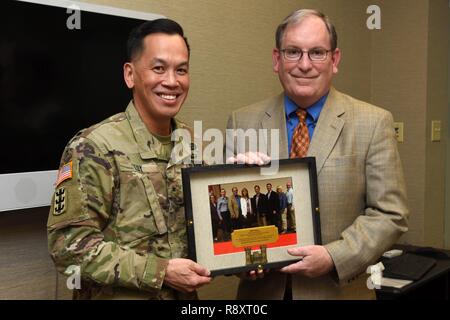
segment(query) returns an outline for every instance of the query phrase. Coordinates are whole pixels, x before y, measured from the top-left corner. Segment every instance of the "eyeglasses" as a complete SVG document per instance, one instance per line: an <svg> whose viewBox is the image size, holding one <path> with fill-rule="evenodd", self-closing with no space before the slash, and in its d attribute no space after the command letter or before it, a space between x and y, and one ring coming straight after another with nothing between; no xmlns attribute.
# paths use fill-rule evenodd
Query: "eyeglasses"
<svg viewBox="0 0 450 320"><path fill-rule="evenodd" d="M318 61L322 61L326 60L329 52L332 52L332 50L328 50L324 48L315 48L308 50L304 50L297 48L286 48L280 50L287 61L298 61L302 59L304 53L307 53L310 60L314 62Z"/></svg>

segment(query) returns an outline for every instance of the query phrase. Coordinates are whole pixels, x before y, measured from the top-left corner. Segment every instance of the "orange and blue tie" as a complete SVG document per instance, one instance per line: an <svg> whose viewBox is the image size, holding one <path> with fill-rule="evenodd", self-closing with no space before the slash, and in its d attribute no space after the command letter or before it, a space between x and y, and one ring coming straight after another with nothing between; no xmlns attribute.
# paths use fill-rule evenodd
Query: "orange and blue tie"
<svg viewBox="0 0 450 320"><path fill-rule="evenodd" d="M290 153L290 158L298 158L305 157L307 153L309 147L310 141L308 130L306 123L306 119L307 113L305 109L298 108L296 112L299 119L299 123L295 129L294 134L292 139L292 143Z"/></svg>

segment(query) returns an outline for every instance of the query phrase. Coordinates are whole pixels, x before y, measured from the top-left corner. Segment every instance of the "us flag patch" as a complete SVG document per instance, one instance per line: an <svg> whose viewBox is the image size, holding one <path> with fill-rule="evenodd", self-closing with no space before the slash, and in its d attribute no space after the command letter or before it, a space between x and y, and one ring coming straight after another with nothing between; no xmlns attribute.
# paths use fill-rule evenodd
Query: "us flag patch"
<svg viewBox="0 0 450 320"><path fill-rule="evenodd" d="M72 161L70 161L70 162L64 165L59 169L56 183L54 184L57 186L64 181L72 178Z"/></svg>

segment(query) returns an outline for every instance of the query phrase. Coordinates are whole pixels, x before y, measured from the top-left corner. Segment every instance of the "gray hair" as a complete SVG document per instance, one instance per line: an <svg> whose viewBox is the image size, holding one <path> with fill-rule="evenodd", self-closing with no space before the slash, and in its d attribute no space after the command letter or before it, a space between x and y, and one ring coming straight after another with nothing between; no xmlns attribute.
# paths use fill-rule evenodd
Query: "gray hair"
<svg viewBox="0 0 450 320"><path fill-rule="evenodd" d="M290 25L298 23L302 21L307 17L314 16L319 17L325 24L327 29L330 36L330 40L331 50L334 51L337 47L337 35L335 27L332 23L328 16L319 11L312 9L301 9L296 11L295 11L285 18L281 24L277 27L276 34L276 45L277 49L281 50L281 42L285 32L286 28Z"/></svg>

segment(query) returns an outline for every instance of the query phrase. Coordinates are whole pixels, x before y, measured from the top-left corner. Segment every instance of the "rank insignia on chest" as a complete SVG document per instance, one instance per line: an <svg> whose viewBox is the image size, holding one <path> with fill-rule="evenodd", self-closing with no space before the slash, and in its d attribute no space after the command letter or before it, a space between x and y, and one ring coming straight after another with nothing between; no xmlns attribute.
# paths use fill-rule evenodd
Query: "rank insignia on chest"
<svg viewBox="0 0 450 320"><path fill-rule="evenodd" d="M63 214L65 211L67 204L67 199L66 201L67 196L67 192L64 188L60 188L55 191L54 204L53 215L57 216Z"/></svg>
<svg viewBox="0 0 450 320"><path fill-rule="evenodd" d="M142 173L142 167L140 165L132 164L133 167L137 172Z"/></svg>

